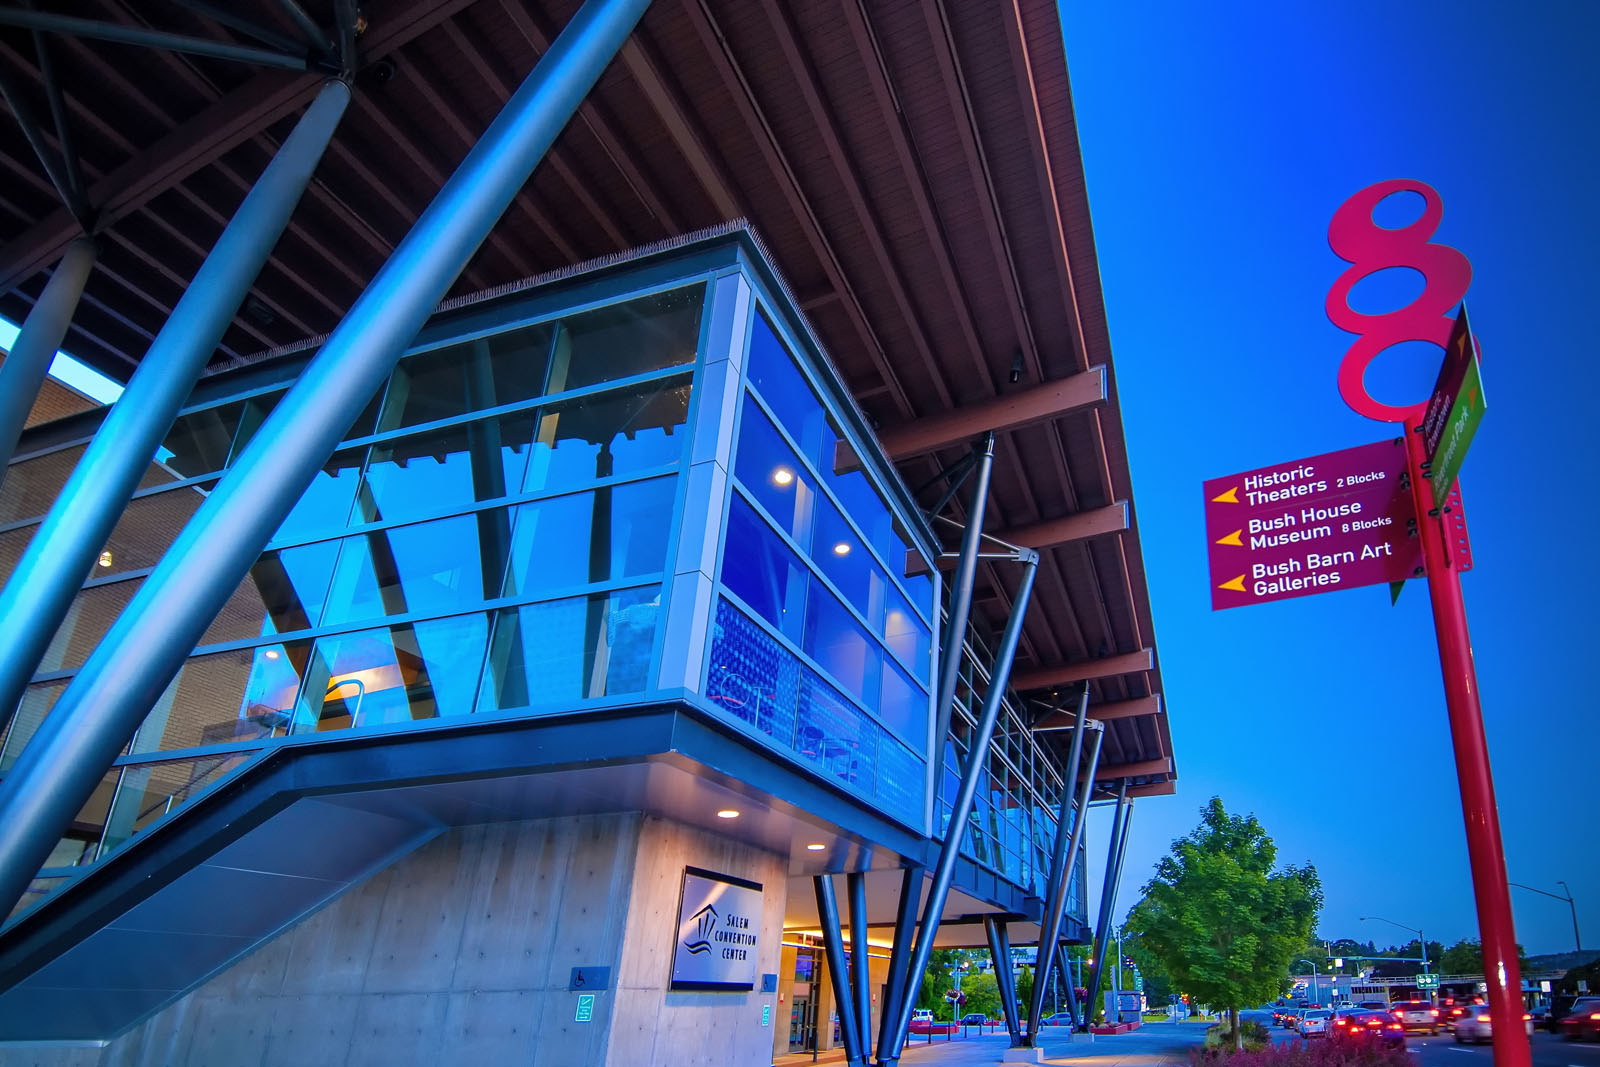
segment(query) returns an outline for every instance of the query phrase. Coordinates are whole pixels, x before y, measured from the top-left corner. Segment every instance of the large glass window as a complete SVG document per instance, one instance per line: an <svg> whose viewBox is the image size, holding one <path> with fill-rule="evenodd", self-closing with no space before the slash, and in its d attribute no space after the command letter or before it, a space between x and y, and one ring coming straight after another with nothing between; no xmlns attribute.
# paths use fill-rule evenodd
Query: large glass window
<svg viewBox="0 0 1600 1067"><path fill-rule="evenodd" d="M722 574L724 584L754 610L791 639L798 641L802 637L805 599L809 576L792 551L755 512L742 496L734 493L729 514Z"/></svg>
<svg viewBox="0 0 1600 1067"><path fill-rule="evenodd" d="M756 315L750 344L748 377L751 385L758 391L806 455L823 469L831 467L832 455L824 455L823 435L826 418L821 404L777 337L765 315Z"/></svg>
<svg viewBox="0 0 1600 1067"><path fill-rule="evenodd" d="M461 611L495 595L506 544L504 537L479 541L480 522L491 530L510 527L506 509L495 509L475 515L460 515L416 525L384 528L344 539L323 622L332 625L402 614L445 614Z"/></svg>
<svg viewBox="0 0 1600 1067"><path fill-rule="evenodd" d="M254 751L233 751L195 758L125 765L120 769L113 798L107 813L100 854L108 853L253 757Z"/></svg>
<svg viewBox="0 0 1600 1067"><path fill-rule="evenodd" d="M882 665L882 654L879 646L824 586L813 578L810 584L802 648L839 683L869 706L875 706L878 700Z"/></svg>
<svg viewBox="0 0 1600 1067"><path fill-rule="evenodd" d="M869 544L892 565L904 570L904 556L897 560L893 552L893 521L887 504L861 468L837 471L834 462L835 451L841 436L831 421L824 429L824 459L821 469L828 486L838 497L845 510L862 530Z"/></svg>
<svg viewBox="0 0 1600 1067"><path fill-rule="evenodd" d="M43 515L48 511L83 455L86 446L77 445L10 465L6 470L4 480L0 482L0 525Z"/></svg>
<svg viewBox="0 0 1600 1067"><path fill-rule="evenodd" d="M803 551L810 551L811 528L816 496L810 477L805 473L796 456L755 401L747 395L744 400L735 460L735 475L748 492L771 514L781 528L797 542Z"/></svg>
<svg viewBox="0 0 1600 1067"><path fill-rule="evenodd" d="M487 634L487 619L480 613L323 637L317 641L306 670L294 728L295 732L325 731L471 714L478 670L483 660Z"/></svg>
<svg viewBox="0 0 1600 1067"><path fill-rule="evenodd" d="M542 394L550 357L551 327L542 323L411 355L401 361L392 377L377 430L382 432L528 400Z"/></svg>
<svg viewBox="0 0 1600 1067"><path fill-rule="evenodd" d="M9 725L3 742L0 746L0 774L7 772L15 762L61 694L67 688L68 680L57 680L28 686Z"/></svg>
<svg viewBox="0 0 1600 1067"><path fill-rule="evenodd" d="M301 546L263 552L206 632L201 645L248 639L266 634L296 632L314 627L320 622L341 545L336 541L320 541Z"/></svg>
<svg viewBox="0 0 1600 1067"><path fill-rule="evenodd" d="M647 296L572 316L561 321L552 358L548 393L564 392L692 362L697 352L704 287L697 285Z"/></svg>
<svg viewBox="0 0 1600 1067"><path fill-rule="evenodd" d="M342 530L346 525L361 476L361 466L367 450L363 447L336 452L318 471L274 536L274 541L289 542L318 538Z"/></svg>
<svg viewBox="0 0 1600 1067"><path fill-rule="evenodd" d="M212 481L136 498L130 501L122 513L106 542L96 570L98 576L152 567L159 562L188 521L198 510L217 483Z"/></svg>
<svg viewBox="0 0 1600 1067"><path fill-rule="evenodd" d="M478 706L480 711L551 705L571 706L573 700L641 692L650 686L649 673L660 606L660 586L647 587L531 604L499 612Z"/></svg>
<svg viewBox="0 0 1600 1067"><path fill-rule="evenodd" d="M135 737L132 752L147 753L267 738L284 735L310 647L308 641L241 649L190 657L148 714Z"/></svg>
<svg viewBox="0 0 1600 1067"><path fill-rule="evenodd" d="M819 495L816 502L816 532L812 555L821 571L865 618L869 626L877 630L883 626L887 580L882 568L876 563L837 508L825 496Z"/></svg>
<svg viewBox="0 0 1600 1067"><path fill-rule="evenodd" d="M142 583L138 581L127 581L85 588L76 595L68 612L54 636L39 666L40 672L75 669L85 661Z"/></svg>
<svg viewBox="0 0 1600 1067"><path fill-rule="evenodd" d="M744 721L788 750L794 748L801 674L804 670L797 657L726 600L718 600L712 638L706 695L721 706L729 716Z"/></svg>
<svg viewBox="0 0 1600 1067"><path fill-rule="evenodd" d="M534 421L524 413L479 422L463 424L374 444L358 495L358 522L418 519L515 494L527 456Z"/></svg>
<svg viewBox="0 0 1600 1067"><path fill-rule="evenodd" d="M887 595L888 606L885 614L883 633L889 649L915 678L922 679L925 686L931 677L931 634L927 627L913 611L904 597L891 586Z"/></svg>
<svg viewBox="0 0 1600 1067"><path fill-rule="evenodd" d="M668 477L601 487L594 490L536 501L514 508L509 568L503 595L521 597L536 596L581 585L661 573L666 569L667 543L671 533L676 478Z"/></svg>
<svg viewBox="0 0 1600 1067"><path fill-rule="evenodd" d="M586 487L599 478L639 473L679 462L685 445L685 435L679 432L686 422L690 388L686 380L675 376L671 379L564 401L540 409L535 438L524 487L527 492L556 491Z"/></svg>

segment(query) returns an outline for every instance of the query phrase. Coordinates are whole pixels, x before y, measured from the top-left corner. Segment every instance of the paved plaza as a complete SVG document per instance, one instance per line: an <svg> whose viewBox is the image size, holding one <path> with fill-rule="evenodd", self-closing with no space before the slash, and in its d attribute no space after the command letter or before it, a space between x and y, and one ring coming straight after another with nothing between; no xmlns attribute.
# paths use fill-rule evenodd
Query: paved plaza
<svg viewBox="0 0 1600 1067"><path fill-rule="evenodd" d="M1152 1067L1169 1064L1187 1064L1190 1051L1203 1041L1207 1023L1188 1023L1177 1025L1154 1023L1124 1035L1094 1037L1094 1041L1045 1038L1043 1063L1054 1065L1094 1064L1098 1067ZM932 1042L913 1037L904 1050L901 1062L927 1067L963 1067L998 1063L1010 1040L1003 1030L996 1033L945 1040L936 1036ZM781 1056L774 1061L775 1067L797 1066L814 1062L810 1053ZM846 1060L841 1049L818 1054L817 1063L842 1063Z"/></svg>

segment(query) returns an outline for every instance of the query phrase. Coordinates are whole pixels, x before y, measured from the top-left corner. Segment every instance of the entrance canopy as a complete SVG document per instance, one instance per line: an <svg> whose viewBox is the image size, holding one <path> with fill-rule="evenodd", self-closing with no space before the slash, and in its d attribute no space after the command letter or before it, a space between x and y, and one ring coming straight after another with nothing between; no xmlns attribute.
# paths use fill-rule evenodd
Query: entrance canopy
<svg viewBox="0 0 1600 1067"><path fill-rule="evenodd" d="M1092 715L1108 725L1098 779L1128 782L1130 795L1171 792L1175 774L1058 13L1050 0L985 5L869 0L659 0L457 284L456 295L494 288L743 216L758 230L860 405L926 506L944 494L938 477L984 430L999 430L987 531L1043 554L1013 682L1039 699L1039 728L1063 725L1051 712L1089 683ZM304 3L317 27L300 24L281 3L141 5L95 0L77 10L86 24L0 28L0 74L17 122L0 123L0 161L8 178L0 203L0 313L20 322L70 241L88 227L102 248L64 348L115 378L126 379L249 186L325 78L353 71L355 98L290 226L212 359L217 371L330 331L577 6L569 0L370 0L343 42L331 0ZM980 571L973 623L993 635L1004 624L1014 579L987 567ZM178 50L104 38L148 38L151 30L179 36ZM23 133L27 124L52 167L55 183Z"/></svg>

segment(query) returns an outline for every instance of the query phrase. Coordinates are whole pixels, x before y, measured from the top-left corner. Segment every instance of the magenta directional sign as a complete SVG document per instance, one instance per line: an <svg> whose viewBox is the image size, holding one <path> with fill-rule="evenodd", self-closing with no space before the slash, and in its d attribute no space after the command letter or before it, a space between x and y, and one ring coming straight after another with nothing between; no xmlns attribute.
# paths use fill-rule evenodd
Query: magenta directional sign
<svg viewBox="0 0 1600 1067"><path fill-rule="evenodd" d="M1414 576L1422 566L1421 542L1413 534L1415 511L1411 490L1404 480L1406 461L1403 443L1396 438L1206 481L1203 485L1213 610L1400 580Z"/></svg>

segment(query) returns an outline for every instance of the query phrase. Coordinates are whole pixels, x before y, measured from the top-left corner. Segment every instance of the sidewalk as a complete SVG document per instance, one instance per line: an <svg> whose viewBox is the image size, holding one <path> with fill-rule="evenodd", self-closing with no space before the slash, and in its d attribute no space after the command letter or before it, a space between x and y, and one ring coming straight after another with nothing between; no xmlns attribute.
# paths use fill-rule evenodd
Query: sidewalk
<svg viewBox="0 0 1600 1067"><path fill-rule="evenodd" d="M1046 1036L1043 1045L1046 1065L1069 1065L1091 1064L1095 1067L1155 1067L1188 1064L1190 1051L1203 1041L1206 1026L1194 1022L1174 1025L1149 1024L1132 1033L1113 1036L1098 1036L1091 1042ZM1001 1054L1010 1044L1003 1028L997 1033L950 1040L935 1037L932 1043L907 1041L900 1062L921 1067L973 1067L998 1063ZM811 1053L781 1055L773 1061L775 1067L800 1067L813 1062ZM843 1064L846 1059L841 1049L818 1053L817 1063Z"/></svg>

